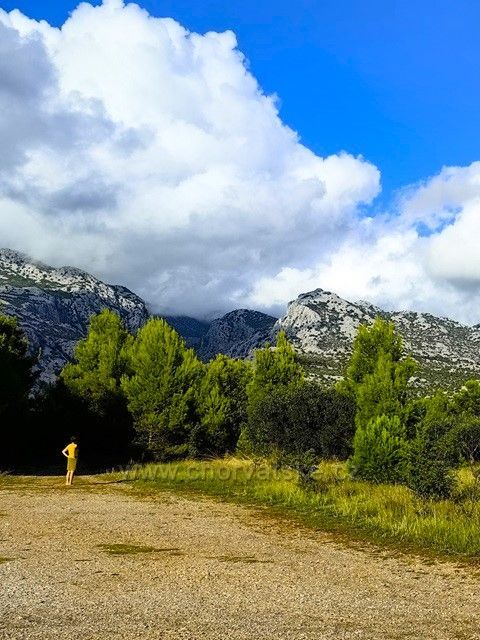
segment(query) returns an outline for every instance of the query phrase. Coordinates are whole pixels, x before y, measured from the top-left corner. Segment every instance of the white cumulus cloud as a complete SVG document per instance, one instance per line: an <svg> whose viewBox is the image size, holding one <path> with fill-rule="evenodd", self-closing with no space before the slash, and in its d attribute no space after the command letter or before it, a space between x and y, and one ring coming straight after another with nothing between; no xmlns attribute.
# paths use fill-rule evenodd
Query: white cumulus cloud
<svg viewBox="0 0 480 640"><path fill-rule="evenodd" d="M299 290L308 290L320 286L352 300L365 299L392 310L399 309L424 311L447 316L472 324L480 323L480 161L465 167L448 167L432 178L403 190L390 212L376 217L359 219L345 236L339 248L327 256L322 256L305 268L281 268L274 277L266 276L256 282L251 298L252 304L281 305L284 293L293 298Z"/></svg>
<svg viewBox="0 0 480 640"><path fill-rule="evenodd" d="M246 304L257 281L274 276L280 269L302 267L320 255L329 255L340 244L360 205L371 202L379 190L379 171L366 160L342 153L322 159L300 143L298 135L280 120L274 96L266 96L250 71L232 32L199 34L189 32L174 20L155 18L136 5L110 0L97 7L81 3L60 29L30 19L18 11L0 13L0 133L3 151L0 162L0 244L23 250L52 264L73 263L109 280L123 282L143 295L158 311L206 315Z"/></svg>

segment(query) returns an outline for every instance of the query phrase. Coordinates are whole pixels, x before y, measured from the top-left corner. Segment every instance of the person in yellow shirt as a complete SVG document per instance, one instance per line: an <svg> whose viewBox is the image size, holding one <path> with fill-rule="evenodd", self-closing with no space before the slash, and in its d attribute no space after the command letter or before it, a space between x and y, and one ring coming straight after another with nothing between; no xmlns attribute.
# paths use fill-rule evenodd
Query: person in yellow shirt
<svg viewBox="0 0 480 640"><path fill-rule="evenodd" d="M70 444L69 444L63 449L62 453L67 459L67 464L66 485L68 486L72 484L74 475L76 468L78 456L78 447L76 438L72 436Z"/></svg>

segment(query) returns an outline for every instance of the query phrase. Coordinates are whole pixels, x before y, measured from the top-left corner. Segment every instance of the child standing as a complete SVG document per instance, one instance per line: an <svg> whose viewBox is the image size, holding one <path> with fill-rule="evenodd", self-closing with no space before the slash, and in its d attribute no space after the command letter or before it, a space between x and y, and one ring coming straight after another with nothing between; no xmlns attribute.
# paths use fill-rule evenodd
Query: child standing
<svg viewBox="0 0 480 640"><path fill-rule="evenodd" d="M76 468L78 456L78 447L76 438L72 436L70 444L69 444L63 449L62 453L67 459L67 464L66 485L68 486L72 484L74 475Z"/></svg>

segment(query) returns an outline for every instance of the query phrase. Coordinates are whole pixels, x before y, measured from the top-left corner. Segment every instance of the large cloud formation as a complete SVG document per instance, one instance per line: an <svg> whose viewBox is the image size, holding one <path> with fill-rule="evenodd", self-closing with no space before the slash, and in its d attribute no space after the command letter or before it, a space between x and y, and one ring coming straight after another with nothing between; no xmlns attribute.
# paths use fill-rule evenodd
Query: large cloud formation
<svg viewBox="0 0 480 640"><path fill-rule="evenodd" d="M298 135L280 120L274 96L266 96L249 70L232 32L193 34L173 20L155 18L135 4L106 0L99 7L81 3L60 29L30 19L18 11L0 13L0 244L24 251L51 264L74 264L110 281L120 282L136 290L158 311L208 317L243 305L276 311L298 293L321 285L353 298L364 297L388 305L418 306L471 319L480 281L480 261L474 242L479 229L480 166L443 170L440 175L401 194L393 213L367 218L364 211L379 192L380 172L366 160L343 152L322 159L300 143Z"/></svg>
<svg viewBox="0 0 480 640"><path fill-rule="evenodd" d="M467 167L446 167L436 176L404 190L389 214L362 218L346 236L338 250L327 256L322 256L306 268L284 267L273 277L263 277L255 283L252 298L253 303L280 304L287 297L294 297L299 290L308 290L320 285L351 299L367 299L386 308L425 311L454 318L472 324L480 323L480 162L475 162Z"/></svg>
<svg viewBox="0 0 480 640"><path fill-rule="evenodd" d="M136 5L110 0L97 7L82 3L60 30L29 19L17 11L0 13L0 131L2 154L0 161L0 241L54 264L70 262L133 287L158 309L180 313L210 314L244 304L257 278L272 275L285 265L302 265L319 252L329 252L341 239L359 204L370 202L379 190L379 173L371 164L343 153L322 159L300 144L297 135L280 121L274 98L265 95L250 72L231 32L200 35L189 32L173 20L153 18Z"/></svg>

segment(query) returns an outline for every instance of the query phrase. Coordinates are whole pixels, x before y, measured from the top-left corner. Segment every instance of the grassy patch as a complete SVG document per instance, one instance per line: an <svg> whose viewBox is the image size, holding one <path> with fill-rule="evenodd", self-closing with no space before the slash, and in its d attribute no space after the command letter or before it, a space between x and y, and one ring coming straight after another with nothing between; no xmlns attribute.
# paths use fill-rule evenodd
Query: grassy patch
<svg viewBox="0 0 480 640"><path fill-rule="evenodd" d="M147 553L170 552L178 552L179 548L158 548L150 546L146 546L129 544L101 544L97 546L111 555L125 555Z"/></svg>
<svg viewBox="0 0 480 640"><path fill-rule="evenodd" d="M480 561L480 501L449 500L437 501L421 499L406 487L397 485L374 485L349 478L343 463L323 462L316 475L313 491L300 488L293 472L273 469L268 465L233 459L206 461L189 461L167 464L154 464L136 467L127 472L125 477L134 482L137 487L145 490L160 489L201 493L236 502L269 507L269 512L288 516L314 528L346 534L351 538L389 544L400 549ZM469 482L468 472L461 473L461 483Z"/></svg>
<svg viewBox="0 0 480 640"><path fill-rule="evenodd" d="M217 560L221 562L238 563L252 564L253 563L270 563L273 561L267 560L262 560L258 559L253 556L233 556L228 555L224 556L213 556L208 559L213 559Z"/></svg>

